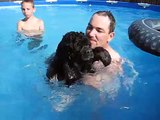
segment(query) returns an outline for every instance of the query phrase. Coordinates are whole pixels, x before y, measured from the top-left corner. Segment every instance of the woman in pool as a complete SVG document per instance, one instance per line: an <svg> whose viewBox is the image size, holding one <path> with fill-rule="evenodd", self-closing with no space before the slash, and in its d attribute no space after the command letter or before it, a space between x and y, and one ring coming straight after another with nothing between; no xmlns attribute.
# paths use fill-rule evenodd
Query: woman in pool
<svg viewBox="0 0 160 120"><path fill-rule="evenodd" d="M26 35L26 36L33 37L39 37L43 34L44 30L44 24L43 20L39 19L34 16L34 13L36 10L34 6L34 4L33 0L25 0L23 1L22 1L21 5L21 9L23 14L25 17L25 18L19 21L17 27L17 31Z"/></svg>
<svg viewBox="0 0 160 120"><path fill-rule="evenodd" d="M104 48L110 53L112 61L110 65L102 69L102 65L100 62L96 62L94 65L95 68L98 69L96 73L94 74L88 74L84 76L83 81L85 84L90 85L98 89L104 86L104 85L112 80L120 73L121 69L122 60L120 56L109 44L109 42L113 39L115 32L114 34L115 24L115 19L111 12L109 11L99 11L95 13L94 13L91 18L86 29L86 34L89 39L91 43L92 48L98 47L99 46Z"/></svg>

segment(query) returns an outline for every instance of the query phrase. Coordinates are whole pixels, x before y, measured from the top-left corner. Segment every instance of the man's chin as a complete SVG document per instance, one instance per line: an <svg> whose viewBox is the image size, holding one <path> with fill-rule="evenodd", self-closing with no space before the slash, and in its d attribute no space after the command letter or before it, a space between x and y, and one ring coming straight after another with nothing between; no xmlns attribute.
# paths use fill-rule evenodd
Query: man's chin
<svg viewBox="0 0 160 120"><path fill-rule="evenodd" d="M98 47L98 43L97 45L95 41L94 44L92 41L91 44L91 48L92 48Z"/></svg>

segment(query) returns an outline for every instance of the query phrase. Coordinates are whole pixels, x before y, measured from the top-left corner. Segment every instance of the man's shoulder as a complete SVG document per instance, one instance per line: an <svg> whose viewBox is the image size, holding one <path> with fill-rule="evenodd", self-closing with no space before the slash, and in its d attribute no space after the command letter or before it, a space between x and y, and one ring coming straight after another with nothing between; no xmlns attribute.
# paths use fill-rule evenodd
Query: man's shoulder
<svg viewBox="0 0 160 120"><path fill-rule="evenodd" d="M112 62L114 60L115 61L119 61L121 58L120 54L112 48L109 46L107 47L109 48L105 48L109 53L112 59Z"/></svg>
<svg viewBox="0 0 160 120"><path fill-rule="evenodd" d="M113 49L110 53L112 60L116 61L120 61L121 59L121 57L119 53L118 53L114 50Z"/></svg>

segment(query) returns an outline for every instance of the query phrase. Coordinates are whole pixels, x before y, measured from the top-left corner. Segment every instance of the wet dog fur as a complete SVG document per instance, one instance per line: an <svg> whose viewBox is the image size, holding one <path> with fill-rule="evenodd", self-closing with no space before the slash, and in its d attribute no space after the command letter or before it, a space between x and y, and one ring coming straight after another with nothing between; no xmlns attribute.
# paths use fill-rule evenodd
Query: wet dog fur
<svg viewBox="0 0 160 120"><path fill-rule="evenodd" d="M86 37L84 33L80 32L74 32L72 31L65 34L62 39L58 45L57 49L55 54L51 56L48 60L48 66L46 76L50 79L51 79L56 76L58 80L64 80L65 82L65 84L70 85L74 83L74 82L78 80L86 73L94 72L94 70L92 68L92 66L93 62L101 60L105 67L111 63L111 57L107 50L101 47L97 47L93 49L91 48L91 44L87 37Z"/></svg>

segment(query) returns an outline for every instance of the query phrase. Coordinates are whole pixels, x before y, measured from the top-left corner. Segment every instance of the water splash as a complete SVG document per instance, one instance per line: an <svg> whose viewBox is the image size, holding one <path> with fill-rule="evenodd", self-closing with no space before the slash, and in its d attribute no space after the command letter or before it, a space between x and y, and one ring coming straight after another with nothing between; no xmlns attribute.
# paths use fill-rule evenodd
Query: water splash
<svg viewBox="0 0 160 120"><path fill-rule="evenodd" d="M126 89L128 92L129 90L129 95L132 95L133 90L133 86L135 81L137 78L139 74L135 69L134 67L134 63L128 60L129 59L124 59L123 69L124 70L122 75L121 73L121 75L122 83Z"/></svg>
<svg viewBox="0 0 160 120"><path fill-rule="evenodd" d="M138 72L135 70L134 65L132 62L126 59L125 58L122 66L124 71L117 76L116 77L114 76L111 81L105 83L105 81L107 74L102 75L102 81L101 81L103 85L100 89L97 89L93 87L82 84L75 84L69 87L66 87L63 82L60 82L56 80L53 80L51 86L51 94L48 98L48 99L51 103L53 108L56 112L63 112L69 110L73 107L75 110L75 108L78 109L80 108L76 108L76 104L80 105L81 107L86 105L87 106L93 109L97 109L103 106L107 103L108 100L116 100L116 98L118 94L120 89L124 87L129 94L130 95L132 95L133 86L136 79L138 75ZM85 99L85 103L84 101ZM77 102L78 100L78 104Z"/></svg>

